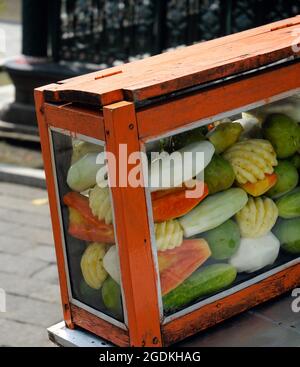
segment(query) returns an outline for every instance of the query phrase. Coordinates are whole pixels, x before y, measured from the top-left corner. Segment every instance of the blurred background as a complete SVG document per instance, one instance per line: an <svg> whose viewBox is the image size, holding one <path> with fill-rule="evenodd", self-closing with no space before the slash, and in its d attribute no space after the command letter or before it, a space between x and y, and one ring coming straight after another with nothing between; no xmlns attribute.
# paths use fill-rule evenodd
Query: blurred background
<svg viewBox="0 0 300 367"><path fill-rule="evenodd" d="M6 312L0 314L0 345L21 346L39 346L50 345L47 339L46 327L61 320L58 282L43 167L33 101L33 88L58 80L153 55L175 48L218 37L296 15L300 13L300 0L96 0L0 0L0 287L7 291Z"/></svg>

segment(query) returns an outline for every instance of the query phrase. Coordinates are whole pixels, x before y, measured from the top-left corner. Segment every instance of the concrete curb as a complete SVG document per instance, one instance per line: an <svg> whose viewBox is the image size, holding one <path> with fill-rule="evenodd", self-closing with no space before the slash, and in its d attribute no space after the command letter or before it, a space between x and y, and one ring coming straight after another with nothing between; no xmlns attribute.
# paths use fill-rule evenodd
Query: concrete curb
<svg viewBox="0 0 300 367"><path fill-rule="evenodd" d="M40 188L45 189L46 187L45 175L44 170L40 169L34 169L25 167L21 167L5 164L0 164L0 181L5 182L20 184L28 186Z"/></svg>

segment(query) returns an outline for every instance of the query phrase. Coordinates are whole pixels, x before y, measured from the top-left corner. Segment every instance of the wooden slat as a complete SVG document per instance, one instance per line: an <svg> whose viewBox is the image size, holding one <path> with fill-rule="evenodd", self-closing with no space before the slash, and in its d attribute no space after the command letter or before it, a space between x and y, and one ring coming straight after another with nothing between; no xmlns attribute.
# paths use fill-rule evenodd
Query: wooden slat
<svg viewBox="0 0 300 367"><path fill-rule="evenodd" d="M71 79L49 88L45 95L47 100L80 101L93 104L104 105L122 100L139 101L169 93L185 88L265 65L295 55L291 47L295 40L294 32L299 28L300 16L283 21L207 42L191 46L135 62L108 69L103 72L95 73Z"/></svg>
<svg viewBox="0 0 300 367"><path fill-rule="evenodd" d="M168 133L175 129L179 129L198 120L207 119L207 123L212 121L216 115L252 104L260 101L268 103L270 98L292 90L300 88L300 63L296 63L285 67L263 72L248 77L242 80L234 80L223 85L216 86L207 90L177 99L142 109L137 112L137 116L140 138L144 139L155 138L156 136Z"/></svg>
<svg viewBox="0 0 300 367"><path fill-rule="evenodd" d="M47 124L53 127L57 127L72 132L72 135L80 134L104 141L105 139L104 125L104 121L103 116L101 111L93 111L93 110L81 107L73 106L70 104L59 106L53 104L45 103L44 106Z"/></svg>
<svg viewBox="0 0 300 367"><path fill-rule="evenodd" d="M269 277L258 283L244 289L224 298L202 307L163 326L162 331L165 346L172 344L220 322L246 310L258 304L273 298L299 285L300 285L300 263Z"/></svg>
<svg viewBox="0 0 300 367"><path fill-rule="evenodd" d="M71 304L71 308L72 318L75 326L81 327L119 346L124 347L129 346L129 340L128 331L122 329L99 318L83 309Z"/></svg>

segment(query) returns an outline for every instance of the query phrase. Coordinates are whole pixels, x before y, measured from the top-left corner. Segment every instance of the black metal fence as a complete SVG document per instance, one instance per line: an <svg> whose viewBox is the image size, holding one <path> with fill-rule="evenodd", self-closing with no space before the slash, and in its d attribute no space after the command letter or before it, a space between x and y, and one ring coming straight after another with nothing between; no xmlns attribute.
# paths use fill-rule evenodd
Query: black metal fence
<svg viewBox="0 0 300 367"><path fill-rule="evenodd" d="M300 0L294 0L134 0L50 0L50 27L52 56L55 61L67 61L109 66L119 62L129 61L133 58L138 58L159 53L171 48L214 38L264 24L273 21L289 17L300 13Z"/></svg>

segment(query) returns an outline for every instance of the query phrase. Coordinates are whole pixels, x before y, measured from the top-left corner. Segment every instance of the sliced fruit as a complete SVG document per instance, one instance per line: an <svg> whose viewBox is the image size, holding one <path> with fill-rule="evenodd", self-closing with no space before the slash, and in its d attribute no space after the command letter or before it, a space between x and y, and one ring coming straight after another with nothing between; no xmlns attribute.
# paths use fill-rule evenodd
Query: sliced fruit
<svg viewBox="0 0 300 367"><path fill-rule="evenodd" d="M275 224L278 217L278 210L276 204L270 198L264 197L263 198L259 197L257 198L249 197L247 204L236 214L236 219L239 225L242 237L251 238L255 238L263 236L267 234L272 228Z"/></svg>
<svg viewBox="0 0 300 367"><path fill-rule="evenodd" d="M104 187L102 188L97 185L92 189L90 190L89 195L89 206L94 216L96 216L100 221L104 220L106 224L111 224L113 216L112 215L112 209L110 197L109 188L108 187Z"/></svg>
<svg viewBox="0 0 300 367"><path fill-rule="evenodd" d="M100 289L108 274L103 266L103 259L106 252L106 245L101 243L91 243L86 249L81 259L81 263L80 263L83 276L85 281L91 288L96 289Z"/></svg>
<svg viewBox="0 0 300 367"><path fill-rule="evenodd" d="M155 192L152 193L152 202L153 216L154 222L161 222L180 217L184 215L190 211L208 195L208 188L206 184L203 184L203 188L201 197L195 198L191 198L187 197L187 189L184 187L177 189L167 190Z"/></svg>
<svg viewBox="0 0 300 367"><path fill-rule="evenodd" d="M215 149L218 154L223 152L237 141L243 130L243 128L240 123L226 122L219 124L216 128L208 133L208 138L213 145L214 145Z"/></svg>
<svg viewBox="0 0 300 367"><path fill-rule="evenodd" d="M69 234L79 239L86 241L95 241L109 243L114 243L114 230L111 224L107 225L104 221L101 221L93 215L91 210L89 207L89 203L88 198L78 193L74 192L70 192L64 196L63 202L69 207L69 226L68 230Z"/></svg>
<svg viewBox="0 0 300 367"><path fill-rule="evenodd" d="M264 179L256 182L256 183L247 182L247 183L240 185L239 186L245 190L250 195L255 197L260 196L267 192L269 190L275 185L277 181L277 177L276 173L272 173L274 174L266 174Z"/></svg>
<svg viewBox="0 0 300 367"><path fill-rule="evenodd" d="M204 239L194 239L190 240L185 240L180 247L162 252L158 251L158 259L160 275L162 296L165 295L174 289L186 279L200 266L208 259L211 254L208 244Z"/></svg>
<svg viewBox="0 0 300 367"><path fill-rule="evenodd" d="M235 173L236 179L239 184L246 184L247 182L254 183L264 179L266 174L272 174L274 170L273 167L277 165L277 161L275 152L270 142L262 139L249 139L237 143L230 147L223 155L224 158L228 160L231 164Z"/></svg>
<svg viewBox="0 0 300 367"><path fill-rule="evenodd" d="M163 251L173 249L181 245L183 240L183 230L178 222L175 218L174 220L165 221L160 223L155 223L155 229L156 245L158 250Z"/></svg>

